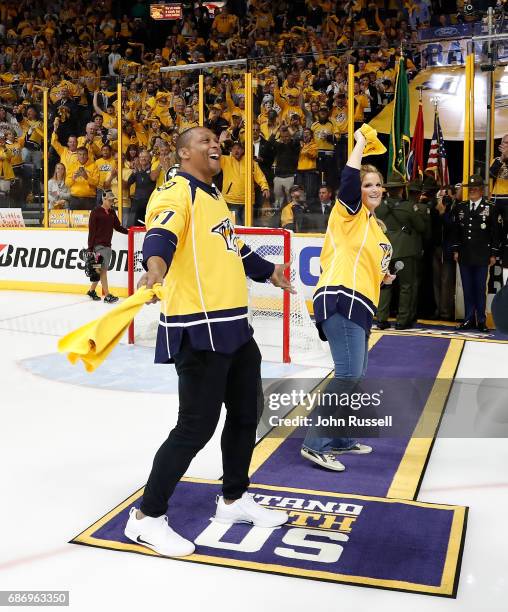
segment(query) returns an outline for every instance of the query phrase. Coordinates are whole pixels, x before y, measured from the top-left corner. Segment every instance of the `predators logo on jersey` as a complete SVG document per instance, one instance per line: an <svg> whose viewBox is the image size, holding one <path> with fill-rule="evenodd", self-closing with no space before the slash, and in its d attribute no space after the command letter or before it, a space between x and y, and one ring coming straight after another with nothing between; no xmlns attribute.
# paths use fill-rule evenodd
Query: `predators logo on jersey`
<svg viewBox="0 0 508 612"><path fill-rule="evenodd" d="M387 243L380 243L379 247L380 246L383 251L383 255L381 263L381 270L386 274L389 270L389 266L391 259L393 250L391 244Z"/></svg>
<svg viewBox="0 0 508 612"><path fill-rule="evenodd" d="M227 250L239 253L238 242L237 236L235 235L234 228L233 224L229 218L225 218L225 219L211 229L211 233L216 233L220 235L224 238L226 245Z"/></svg>

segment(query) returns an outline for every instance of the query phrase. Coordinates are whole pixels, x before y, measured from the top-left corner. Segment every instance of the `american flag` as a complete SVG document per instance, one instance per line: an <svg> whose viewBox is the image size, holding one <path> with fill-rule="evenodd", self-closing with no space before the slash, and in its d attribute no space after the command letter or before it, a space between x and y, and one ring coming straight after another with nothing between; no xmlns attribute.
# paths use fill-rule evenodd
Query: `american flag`
<svg viewBox="0 0 508 612"><path fill-rule="evenodd" d="M436 108L434 119L434 129L425 173L433 173L437 181L440 186L449 185L449 175L447 159L442 130L440 124L438 112Z"/></svg>

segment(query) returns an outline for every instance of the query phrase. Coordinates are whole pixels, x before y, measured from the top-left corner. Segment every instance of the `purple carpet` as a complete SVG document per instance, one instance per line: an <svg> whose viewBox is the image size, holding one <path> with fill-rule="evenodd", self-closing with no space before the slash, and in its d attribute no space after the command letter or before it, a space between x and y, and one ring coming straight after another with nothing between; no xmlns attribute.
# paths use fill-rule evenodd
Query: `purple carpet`
<svg viewBox="0 0 508 612"><path fill-rule="evenodd" d="M290 514L289 522L281 528L269 529L242 524L225 525L209 520L215 515L215 496L221 492L221 482L183 478L171 499L168 514L170 524L176 531L196 543L196 552L184 561L325 581L456 598L467 519L467 508L385 498L410 437L373 439L374 453L362 456L346 456L347 472L334 473L315 468L300 457L301 437L289 437L255 473L250 490L257 502L271 508L283 508ZM396 405L404 395L401 390L406 381L416 380L418 384L410 390L410 400L400 407L410 428L414 427L423 409L450 342L444 339L385 336L371 350L367 385L383 379L387 402ZM142 494L140 489L71 541L85 545L147 555L157 555L152 551L128 540L123 533L130 507L139 507Z"/></svg>
<svg viewBox="0 0 508 612"><path fill-rule="evenodd" d="M456 593L458 569L460 565L461 546L466 517L465 508L442 506L409 501L394 501L333 494L311 494L299 491L269 489L259 486L250 488L257 502L275 508L285 508L290 514L290 521L281 528L270 529L253 527L249 525L222 525L209 520L215 513L215 496L220 493L220 483L184 480L178 486L173 497L168 517L175 530L196 543L196 554L182 560L330 581L453 597ZM123 532L131 505L139 507L140 490L109 514L107 522L100 520L72 541L77 543L153 555L148 549L128 541Z"/></svg>
<svg viewBox="0 0 508 612"><path fill-rule="evenodd" d="M396 414L404 417L404 432L393 437L359 440L373 446L373 453L366 455L341 455L341 462L346 465L346 471L338 473L324 469L302 458L299 454L305 432L302 427L281 444L277 449L252 476L251 481L259 484L291 487L329 492L336 491L383 497L387 495L414 429L424 408L450 343L449 339L387 335L382 337L369 353L367 379L362 387L368 389L369 381L378 387L382 380L384 395L383 403ZM422 473L414 475L416 482L420 481Z"/></svg>
<svg viewBox="0 0 508 612"><path fill-rule="evenodd" d="M430 337L436 337L457 338L472 341L483 342L508 343L508 335L502 333L495 329L490 329L487 333L480 332L474 329L472 330L461 331L455 329L455 324L448 325L437 323L417 323L413 328L402 331L394 331L393 327L383 331L383 333L393 333L397 335L420 335ZM376 326L372 330L377 331Z"/></svg>

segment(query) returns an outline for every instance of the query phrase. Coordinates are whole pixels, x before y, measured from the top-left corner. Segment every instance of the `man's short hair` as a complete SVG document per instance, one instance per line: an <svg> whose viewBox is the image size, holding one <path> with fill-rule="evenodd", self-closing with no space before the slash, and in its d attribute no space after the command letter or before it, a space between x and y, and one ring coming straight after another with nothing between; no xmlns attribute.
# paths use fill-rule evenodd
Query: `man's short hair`
<svg viewBox="0 0 508 612"><path fill-rule="evenodd" d="M192 136L194 130L200 128L192 127L185 130L179 134L176 144L177 155L179 150L185 147L188 147L191 140Z"/></svg>
<svg viewBox="0 0 508 612"><path fill-rule="evenodd" d="M303 191L303 187L297 184L296 184L291 187L290 186L289 193L290 195L294 195L292 194L298 191Z"/></svg>
<svg viewBox="0 0 508 612"><path fill-rule="evenodd" d="M319 188L320 189L325 189L331 194L333 194L333 190L330 185L325 184L321 184Z"/></svg>
<svg viewBox="0 0 508 612"><path fill-rule="evenodd" d="M77 147L76 152L78 152L83 151L87 153L88 156L88 149L86 147L82 146L79 147Z"/></svg>

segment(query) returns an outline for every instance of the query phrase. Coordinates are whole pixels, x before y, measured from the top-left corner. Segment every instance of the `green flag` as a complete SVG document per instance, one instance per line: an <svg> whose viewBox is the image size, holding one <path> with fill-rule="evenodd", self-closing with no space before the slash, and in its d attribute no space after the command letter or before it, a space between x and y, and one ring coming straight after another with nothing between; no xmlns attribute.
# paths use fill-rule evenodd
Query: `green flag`
<svg viewBox="0 0 508 612"><path fill-rule="evenodd" d="M399 68L397 74L391 131L390 135L388 177L392 178L397 175L406 179L406 174L407 160L410 143L410 130L409 125L410 121L409 92L408 80L405 65L404 58L401 57L399 61Z"/></svg>

